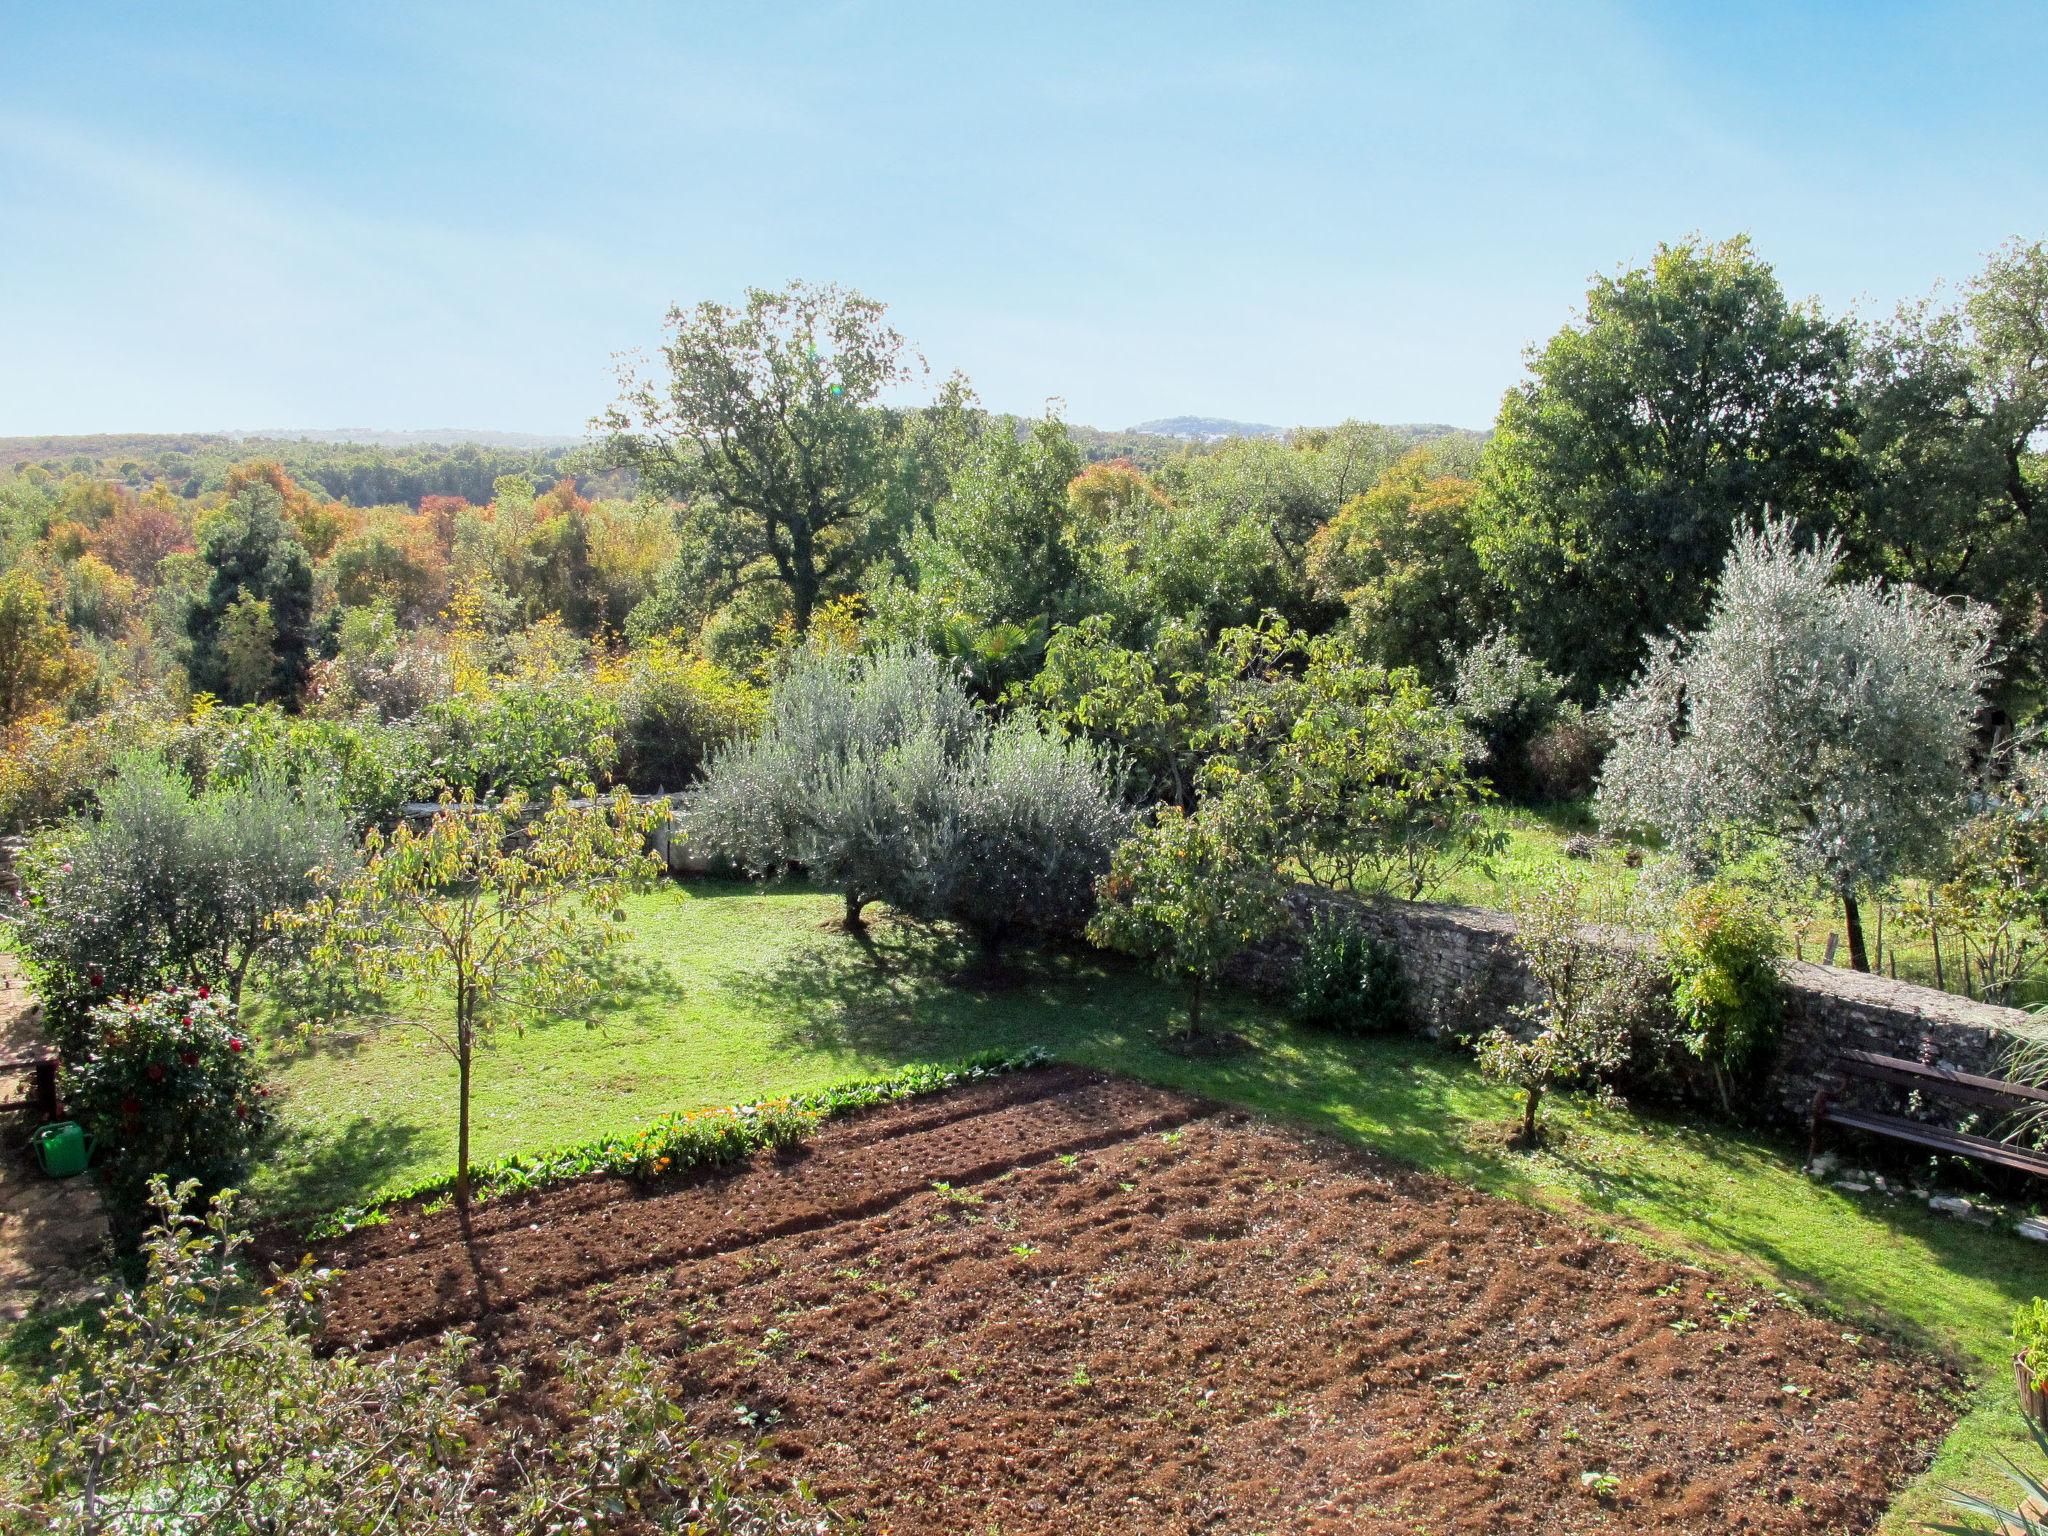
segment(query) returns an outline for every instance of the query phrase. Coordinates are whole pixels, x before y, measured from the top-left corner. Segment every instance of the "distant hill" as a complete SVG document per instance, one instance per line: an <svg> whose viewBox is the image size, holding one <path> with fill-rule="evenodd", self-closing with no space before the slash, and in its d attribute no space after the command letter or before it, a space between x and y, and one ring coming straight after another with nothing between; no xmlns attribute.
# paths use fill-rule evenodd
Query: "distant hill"
<svg viewBox="0 0 2048 1536"><path fill-rule="evenodd" d="M1228 419L1187 415L1141 422L1125 430L1133 434L1168 437L1185 441L1210 442L1236 437L1273 437L1282 435L1284 429L1265 424L1244 422Z"/></svg>

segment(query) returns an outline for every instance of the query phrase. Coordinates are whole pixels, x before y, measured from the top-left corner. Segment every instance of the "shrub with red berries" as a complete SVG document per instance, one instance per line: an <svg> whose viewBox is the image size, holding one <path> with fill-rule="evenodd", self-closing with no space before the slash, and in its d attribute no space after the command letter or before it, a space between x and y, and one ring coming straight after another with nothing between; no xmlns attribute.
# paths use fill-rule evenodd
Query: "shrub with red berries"
<svg viewBox="0 0 2048 1536"><path fill-rule="evenodd" d="M84 1048L65 1059L64 1090L71 1110L96 1141L96 1166L117 1232L126 1239L140 1234L148 1214L147 1182L162 1173L172 1184L195 1178L206 1194L239 1180L269 1120L267 1091L258 1083L253 1053L230 1004L205 986L164 989L133 1000L112 1000L92 1010Z"/></svg>

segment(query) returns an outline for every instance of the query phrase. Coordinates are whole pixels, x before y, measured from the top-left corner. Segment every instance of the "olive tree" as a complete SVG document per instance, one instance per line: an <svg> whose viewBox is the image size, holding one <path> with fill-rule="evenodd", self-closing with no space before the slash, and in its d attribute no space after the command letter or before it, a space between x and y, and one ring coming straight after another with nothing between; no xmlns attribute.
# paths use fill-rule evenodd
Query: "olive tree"
<svg viewBox="0 0 2048 1536"><path fill-rule="evenodd" d="M759 874L795 866L843 895L845 927L859 933L865 907L876 899L917 912L939 904L955 867L962 831L953 780L959 761L985 727L956 670L928 653L897 646L862 656L815 644L801 652L774 686L762 730L712 755L705 779L679 802L678 821L687 840Z"/></svg>
<svg viewBox="0 0 2048 1536"><path fill-rule="evenodd" d="M92 1007L115 995L137 996L169 984L204 983L221 987L236 1004L252 971L284 961L299 941L273 917L314 899L324 878L354 867L356 841L334 796L319 786L294 786L267 768L242 781L195 789L189 776L149 752L123 757L99 798L98 816L80 819L37 840L24 867L24 903L14 921L55 1035L64 1043Z"/></svg>
<svg viewBox="0 0 2048 1536"><path fill-rule="evenodd" d="M1118 792L1119 778L1109 753L1087 740L1064 736L1029 714L1018 714L998 725L956 775L961 837L956 864L944 902L945 910L979 939L990 967L999 963L1002 944L1016 932L1067 933L1079 930L1094 909L1094 883L1107 869L1133 818Z"/></svg>
<svg viewBox="0 0 2048 1536"><path fill-rule="evenodd" d="M1737 536L1705 626L1692 634L1656 639L1637 678L1611 710L1615 746L1601 774L1597 804L1604 825L1654 832L1695 868L1716 866L1764 842L1779 847L1793 870L1823 882L1842 904L1852 966L1868 969L1858 897L1940 854L1966 807L1973 725L1990 677L1994 616L1981 606L1942 601L1912 586L1839 581L1840 547L1833 539L1802 546L1788 520Z"/></svg>

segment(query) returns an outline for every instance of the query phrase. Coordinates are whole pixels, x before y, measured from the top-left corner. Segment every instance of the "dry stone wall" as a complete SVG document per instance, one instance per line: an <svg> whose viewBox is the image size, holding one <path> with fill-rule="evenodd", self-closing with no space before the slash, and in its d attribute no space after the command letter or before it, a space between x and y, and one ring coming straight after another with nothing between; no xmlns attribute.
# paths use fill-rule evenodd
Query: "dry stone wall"
<svg viewBox="0 0 2048 1536"><path fill-rule="evenodd" d="M1767 1079L1770 1117L1789 1128L1802 1125L1836 1051L1858 1049L1996 1076L2025 1014L1908 983L1805 962L1791 962L1785 967L1786 1019L1778 1053ZM1318 908L1340 912L1391 943L1400 951L1416 1026L1434 1036L1466 1036L1490 1028L1530 995L1529 980L1512 945L1513 918L1492 910L1421 903L1372 903L1302 887L1293 900L1304 919ZM1294 944L1276 944L1250 958L1241 979L1258 990L1277 993L1289 986ZM1631 942L1617 933L1612 942Z"/></svg>

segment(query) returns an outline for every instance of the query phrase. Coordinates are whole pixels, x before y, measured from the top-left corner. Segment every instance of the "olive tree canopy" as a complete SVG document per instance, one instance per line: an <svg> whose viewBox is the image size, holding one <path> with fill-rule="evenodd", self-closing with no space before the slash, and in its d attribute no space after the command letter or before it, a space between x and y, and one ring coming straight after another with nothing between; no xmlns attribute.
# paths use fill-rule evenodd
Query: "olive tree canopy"
<svg viewBox="0 0 2048 1536"><path fill-rule="evenodd" d="M1777 844L1794 870L1825 882L1843 902L1852 965L1867 969L1856 898L1938 853L1967 806L1973 729L1990 673L1995 617L1983 606L1944 601L1910 585L1837 581L1841 548L1833 539L1802 547L1790 522L1773 520L1760 531L1738 533L1705 626L1693 634L1655 639L1637 678L1611 710L1615 746L1603 770L1597 798L1601 820L1610 826L1655 831L1680 855L1697 864L1719 863L1765 841Z"/></svg>

